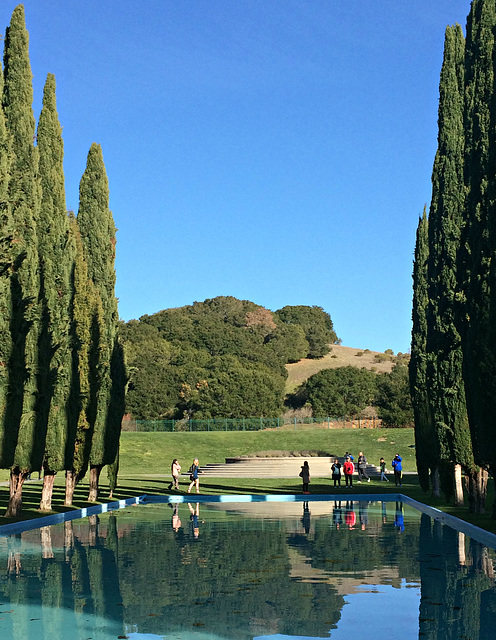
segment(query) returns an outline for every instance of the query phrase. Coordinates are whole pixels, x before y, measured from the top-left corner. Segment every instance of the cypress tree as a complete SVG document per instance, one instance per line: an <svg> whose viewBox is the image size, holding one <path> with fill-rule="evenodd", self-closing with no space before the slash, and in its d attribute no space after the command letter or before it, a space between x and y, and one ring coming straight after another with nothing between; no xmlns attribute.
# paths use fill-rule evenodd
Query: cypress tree
<svg viewBox="0 0 496 640"><path fill-rule="evenodd" d="M87 165L80 184L80 200L78 216L78 222L88 267L88 274L93 283L101 301L102 311L101 348L91 374L96 392L91 403L93 410L89 416L92 427L92 440L90 456L90 501L96 501L100 471L103 466L114 462L120 435L120 417L110 410L114 400L122 396L119 359L119 348L117 342L117 324L118 320L117 303L115 296L115 226L109 207L109 197L108 182L100 145L93 143L88 154Z"/></svg>
<svg viewBox="0 0 496 640"><path fill-rule="evenodd" d="M43 445L36 432L36 417L39 319L39 276L36 225L39 208L40 189L37 177L38 161L37 150L34 145L35 123L32 107L33 98L31 69L29 59L29 38L25 27L24 10L20 4L14 10L10 24L6 31L4 47L4 72L3 105L7 127L12 139L14 158L9 189L9 197L12 203L14 263L11 281L12 303L11 330L13 347L10 364L9 394L5 417L5 441L13 448L7 452L8 463L11 468L10 498L7 516L18 516L22 508L22 485L29 472L42 466Z"/></svg>
<svg viewBox="0 0 496 640"><path fill-rule="evenodd" d="M460 464L467 473L476 473L465 401L465 392L462 374L463 359L460 334L456 326L458 285L457 260L465 204L464 181L464 74L465 42L461 27L457 25L446 29L444 57L440 80L438 148L434 164L432 179L433 187L429 219L429 238L427 330L427 388L442 469L441 480L445 494L451 496L455 487L454 473ZM456 485L456 503L463 503L463 491L460 481Z"/></svg>
<svg viewBox="0 0 496 640"><path fill-rule="evenodd" d="M425 208L417 228L413 277L413 297L411 357L409 367L410 389L414 413L415 425L416 461L420 485L425 492L429 490L429 473L432 473L434 494L438 494L437 470L439 458L439 449L434 430L427 391L427 328L428 284L427 273L429 252L428 239L428 222Z"/></svg>
<svg viewBox="0 0 496 640"><path fill-rule="evenodd" d="M95 411L94 406L98 388L98 378L93 375L98 362L98 356L102 349L101 338L101 302L88 273L88 266L84 256L84 250L76 218L72 213L69 220L76 251L73 274L73 292L71 320L72 361L71 408L70 416L71 424L70 432L73 436L68 446L71 461L67 467L65 505L71 505L75 486L84 476L88 467L93 429L91 421Z"/></svg>
<svg viewBox="0 0 496 640"><path fill-rule="evenodd" d="M48 73L43 96L43 104L38 127L39 172L42 190L41 207L37 226L40 261L40 285L42 309L40 339L39 378L39 400L37 410L38 432L44 436L45 447L43 460L44 478L40 510L51 510L51 498L55 473L71 466L72 456L68 456L69 420L69 402L72 355L69 340L72 273L75 254L74 237L69 231L69 223L66 211L63 160L64 155L62 133L56 109L55 77Z"/></svg>
<svg viewBox="0 0 496 640"><path fill-rule="evenodd" d="M496 405L496 309L495 253L496 245L495 222L495 185L496 151L494 141L495 131L496 105L494 91L494 35L496 27L496 7L494 3L484 0L474 0L467 23L466 60L465 66L466 82L465 127L465 184L467 192L466 211L467 224L463 236L463 250L460 255L459 267L466 307L461 323L466 397L475 459L477 464L490 469L496 467L496 442L494 420Z"/></svg>
<svg viewBox="0 0 496 640"><path fill-rule="evenodd" d="M3 108L0 104L0 467L9 467L8 449L5 419L10 376L9 364L12 353L12 344L10 330L10 324L12 312L12 305L10 284L13 265L13 248L12 244L13 236L13 225L9 189L11 167L13 159L12 154L11 140L6 128ZM3 74L0 68L0 96L3 86Z"/></svg>

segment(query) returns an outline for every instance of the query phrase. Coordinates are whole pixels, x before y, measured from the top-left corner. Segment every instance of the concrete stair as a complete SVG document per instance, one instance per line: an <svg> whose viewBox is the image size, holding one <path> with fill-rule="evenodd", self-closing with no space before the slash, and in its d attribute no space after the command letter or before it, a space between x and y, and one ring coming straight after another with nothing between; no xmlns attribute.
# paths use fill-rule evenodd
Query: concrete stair
<svg viewBox="0 0 496 640"><path fill-rule="evenodd" d="M327 457L280 457L276 458L226 458L226 463L207 464L200 467L203 477L230 477L267 478L298 478L303 462L307 459L310 469L310 475L315 478L331 476L331 465L335 458ZM381 475L378 467L368 464L366 473L370 476ZM338 458L342 465L344 459ZM354 478L358 478L356 472Z"/></svg>

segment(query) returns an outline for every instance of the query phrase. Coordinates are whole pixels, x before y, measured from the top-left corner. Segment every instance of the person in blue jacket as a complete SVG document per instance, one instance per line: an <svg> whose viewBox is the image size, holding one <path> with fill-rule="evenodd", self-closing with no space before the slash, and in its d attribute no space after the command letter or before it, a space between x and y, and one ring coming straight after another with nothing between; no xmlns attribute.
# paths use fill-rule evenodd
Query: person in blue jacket
<svg viewBox="0 0 496 640"><path fill-rule="evenodd" d="M396 486L402 486L402 458L397 453L392 461L392 465L394 473L395 483Z"/></svg>

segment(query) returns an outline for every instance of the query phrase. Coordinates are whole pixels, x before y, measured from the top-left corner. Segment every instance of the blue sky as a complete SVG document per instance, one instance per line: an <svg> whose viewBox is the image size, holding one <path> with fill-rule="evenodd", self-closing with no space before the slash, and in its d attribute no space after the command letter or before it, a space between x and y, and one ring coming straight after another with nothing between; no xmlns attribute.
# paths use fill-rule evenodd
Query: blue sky
<svg viewBox="0 0 496 640"><path fill-rule="evenodd" d="M430 176L436 147L438 86L446 24L465 24L470 0L380 0L114 0L25 0L34 83L34 111L38 118L46 73L56 74L59 117L64 130L67 207L78 211L78 187L91 142L101 143L109 179L111 206L118 231L116 270L120 316L125 320L225 294L248 299L274 310L286 305L319 305L329 312L344 345L375 350L408 351L411 327L411 277L416 225L423 208L430 200ZM3 0L0 7L0 28L7 26L16 1Z"/></svg>

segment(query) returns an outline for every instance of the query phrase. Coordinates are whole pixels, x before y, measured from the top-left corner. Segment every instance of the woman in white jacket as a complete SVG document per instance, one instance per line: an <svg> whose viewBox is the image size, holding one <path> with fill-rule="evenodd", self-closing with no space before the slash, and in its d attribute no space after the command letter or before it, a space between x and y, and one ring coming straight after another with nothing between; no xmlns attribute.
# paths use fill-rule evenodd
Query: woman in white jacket
<svg viewBox="0 0 496 640"><path fill-rule="evenodd" d="M178 478L181 472L181 467L177 459L172 460L171 469L172 481L169 485L168 489L171 490L173 487L175 490L179 490Z"/></svg>

